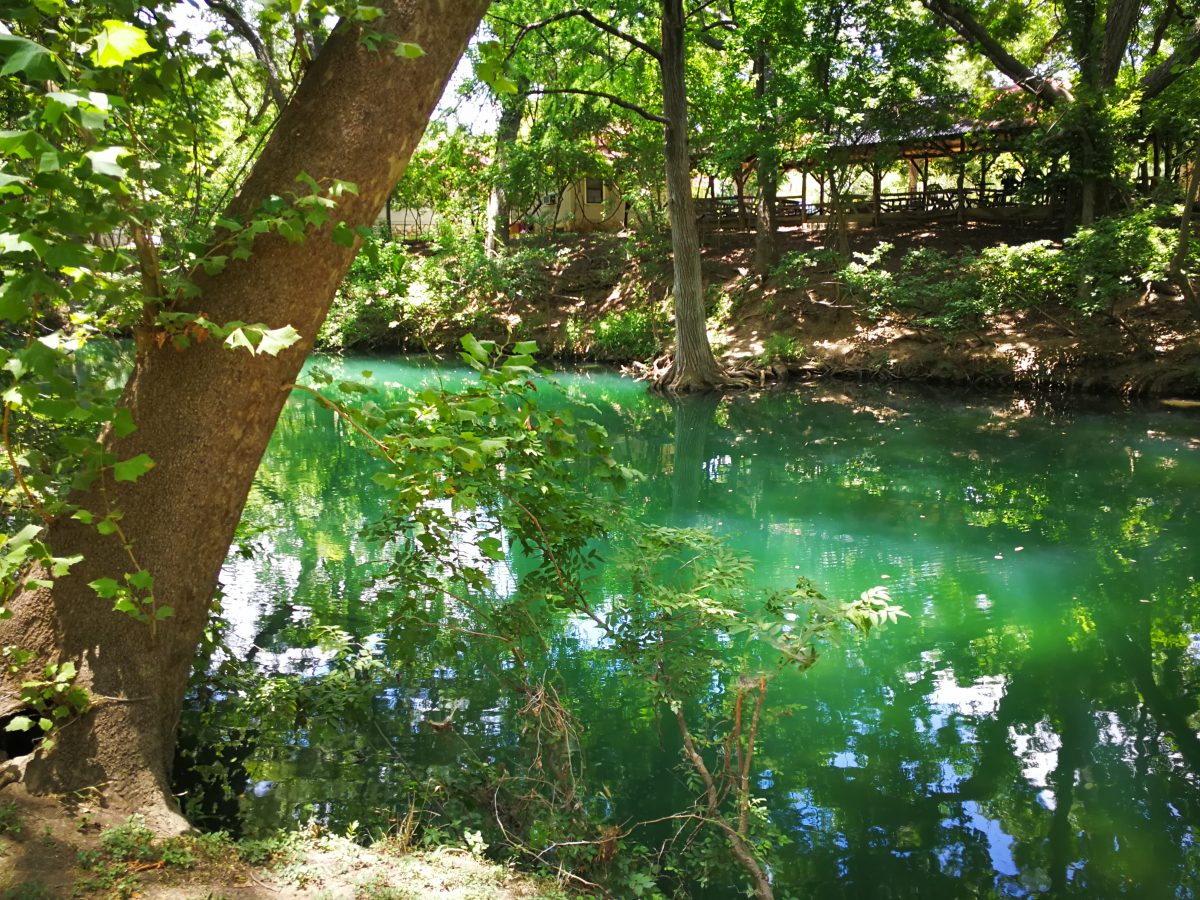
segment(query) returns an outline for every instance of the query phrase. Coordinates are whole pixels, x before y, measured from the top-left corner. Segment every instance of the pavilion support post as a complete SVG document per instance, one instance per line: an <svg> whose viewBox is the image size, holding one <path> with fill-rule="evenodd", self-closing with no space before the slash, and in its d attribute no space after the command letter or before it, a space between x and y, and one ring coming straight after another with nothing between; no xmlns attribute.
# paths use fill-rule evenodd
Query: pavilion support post
<svg viewBox="0 0 1200 900"><path fill-rule="evenodd" d="M806 170L801 170L801 223L806 225L808 217L807 207L808 185L808 174Z"/></svg>
<svg viewBox="0 0 1200 900"><path fill-rule="evenodd" d="M965 180L966 172L965 163L960 163L958 167L957 184L957 219L960 224L965 223Z"/></svg>
<svg viewBox="0 0 1200 900"><path fill-rule="evenodd" d="M876 162L872 162L872 197L873 223L876 227L880 224L881 214L881 188L882 174L880 165Z"/></svg>
<svg viewBox="0 0 1200 900"><path fill-rule="evenodd" d="M819 194L818 215L824 215L826 211L825 208L825 180L823 175L818 176Z"/></svg>
<svg viewBox="0 0 1200 900"><path fill-rule="evenodd" d="M919 176L919 170L917 165L912 159L907 160L908 170L908 179L907 190L909 194L914 194L917 192Z"/></svg>
<svg viewBox="0 0 1200 900"><path fill-rule="evenodd" d="M928 157L924 159L924 165L921 172L922 178L922 208L928 210L930 206L929 193L929 180L930 160Z"/></svg>

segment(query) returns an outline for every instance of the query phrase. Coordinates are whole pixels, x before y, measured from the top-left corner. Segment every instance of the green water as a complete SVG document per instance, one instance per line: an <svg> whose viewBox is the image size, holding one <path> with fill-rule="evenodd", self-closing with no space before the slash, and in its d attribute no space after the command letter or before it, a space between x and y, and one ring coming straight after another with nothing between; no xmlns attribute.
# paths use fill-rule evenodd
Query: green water
<svg viewBox="0 0 1200 900"><path fill-rule="evenodd" d="M1200 415L1158 407L1129 408L1093 401L1047 402L845 384L671 404L628 381L599 372L561 377L572 399L596 404L621 457L650 476L628 498L654 522L710 526L755 560L755 583L780 586L805 573L833 597L884 584L912 616L870 640L833 648L808 675L786 675L772 686L771 704L790 713L767 727L754 773L774 820L793 840L770 861L780 896L862 897L1075 896L1193 897L1200 891L1200 783L1198 672L1200 639ZM234 648L281 669L319 674L328 655L312 643L312 626L336 626L392 654L397 683L380 689L360 727L313 720L291 745L262 739L246 764L251 780L241 811L249 830L299 822L313 813L333 826L385 827L409 796L409 781L424 771L500 757L519 739L518 706L498 688L482 649L432 660L422 645L398 638L385 604L372 599L379 551L359 533L381 513L373 470L345 427L298 395L287 407L249 503L247 519L269 527L251 558L231 557L224 578ZM570 623L555 643L560 672L585 712L588 771L611 789L609 799L590 798L620 822L661 815L688 803L675 745L657 729L652 710L628 708L613 672L585 661L596 634ZM347 361L351 373L370 367L378 385L411 385L432 377L428 364L374 359ZM433 734L419 722L464 701L451 734Z"/></svg>

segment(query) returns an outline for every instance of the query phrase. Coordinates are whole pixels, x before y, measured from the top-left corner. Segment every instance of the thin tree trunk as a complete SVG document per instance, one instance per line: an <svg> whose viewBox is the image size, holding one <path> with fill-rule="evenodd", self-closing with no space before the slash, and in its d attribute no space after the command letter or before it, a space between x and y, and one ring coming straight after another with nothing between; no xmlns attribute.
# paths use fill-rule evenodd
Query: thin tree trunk
<svg viewBox="0 0 1200 900"><path fill-rule="evenodd" d="M1192 222L1194 211L1200 192L1200 140L1196 140L1193 151L1192 166L1181 219L1177 247L1170 266L1170 273L1180 287L1188 303L1196 314L1200 314L1200 304L1188 273L1184 271L1192 236Z"/></svg>
<svg viewBox="0 0 1200 900"><path fill-rule="evenodd" d="M778 183L778 162L774 149L774 136L770 131L771 122L766 122L763 131L766 138L757 155L757 171L758 189L756 227L755 270L760 277L766 277L778 261L778 225L776 211ZM771 73L769 55L765 48L754 62L757 74L756 94L761 104L765 100Z"/></svg>
<svg viewBox="0 0 1200 900"><path fill-rule="evenodd" d="M708 342L701 269L699 237L690 182L691 163L687 137L688 120L685 77L685 20L681 0L662 0L662 37L661 64L665 125L665 160L668 207L673 253L676 342L674 361L661 384L669 391L707 390L720 386L724 381Z"/></svg>
<svg viewBox="0 0 1200 900"><path fill-rule="evenodd" d="M719 394L710 392L701 395L676 398L674 402L674 458L672 478L672 515L675 523L685 527L690 526L697 512L701 488L705 480L703 465L706 459L706 446L721 398Z"/></svg>
<svg viewBox="0 0 1200 900"><path fill-rule="evenodd" d="M116 482L105 472L75 501L98 517L120 510L120 540L71 519L58 519L48 527L48 543L57 556L82 554L85 559L47 590L29 581L9 605L13 618L0 623L0 646L14 644L36 652L36 665L73 659L94 699L89 712L62 728L55 751L25 759L23 778L30 791L64 793L101 785L113 806L144 811L153 825L166 831L182 825L168 787L169 767L186 685L222 566L250 486L284 402L356 250L332 242L332 221L296 245L272 234L258 238L249 261L231 263L217 276L196 275L199 297L186 306L219 322L238 320L296 327L302 339L276 357L252 355L207 343L178 352L147 329L138 335L136 363L123 397L137 429L126 437L105 436L106 447L118 460L148 453L156 467L135 482ZM336 217L351 227L370 224L401 175L459 58L487 6L487 0L385 0L382 28L424 48L425 56L413 61L365 48L355 27L337 27L293 98L226 217L247 222L267 197L292 192L302 171L326 186L336 179L355 183L358 193L339 200ZM111 609L88 585L94 578L116 578L139 568L151 572L157 604L172 606L175 615L151 628ZM0 716L22 707L15 691L21 676L6 676L0 686Z"/></svg>
<svg viewBox="0 0 1200 900"><path fill-rule="evenodd" d="M490 256L499 256L501 246L507 245L510 212L503 181L512 148L518 138L528 96L523 90L527 86L523 85L517 94L506 96L502 102L501 114L497 125L492 184L487 210L487 221L485 243L485 251Z"/></svg>

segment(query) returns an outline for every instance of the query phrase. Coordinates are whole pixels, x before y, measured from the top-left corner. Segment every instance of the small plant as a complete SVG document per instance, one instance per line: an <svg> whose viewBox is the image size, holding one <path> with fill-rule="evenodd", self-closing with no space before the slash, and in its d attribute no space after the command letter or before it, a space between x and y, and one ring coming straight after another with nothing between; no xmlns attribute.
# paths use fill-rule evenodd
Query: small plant
<svg viewBox="0 0 1200 900"><path fill-rule="evenodd" d="M0 900L52 900L52 895L47 887L40 882L30 881L7 888L0 892Z"/></svg>
<svg viewBox="0 0 1200 900"><path fill-rule="evenodd" d="M19 816L19 808L15 802L7 801L0 804L0 834L19 834L22 830L23 826Z"/></svg>
<svg viewBox="0 0 1200 900"><path fill-rule="evenodd" d="M102 833L100 840L102 854L114 861L136 861L141 862L156 861L159 855L154 845L154 832L146 826L142 817L133 816L124 823L109 829Z"/></svg>
<svg viewBox="0 0 1200 900"><path fill-rule="evenodd" d="M798 360L806 354L806 347L794 338L782 333L773 333L764 342L762 351L757 358L759 363L767 365L777 362L788 362Z"/></svg>
<svg viewBox="0 0 1200 900"><path fill-rule="evenodd" d="M76 896L88 892L105 891L116 897L125 898L135 896L140 886L139 873L148 868L166 867L189 868L194 864L195 858L186 840L180 839L157 842L154 833L140 816L132 816L126 822L101 832L99 849L82 851L77 856L78 866L94 874L76 883Z"/></svg>
<svg viewBox="0 0 1200 900"><path fill-rule="evenodd" d="M19 715L12 718L4 729L9 732L20 731L24 732L39 727L44 736L41 747L46 750L52 749L55 743L52 734L66 720L86 710L89 704L88 692L74 684L77 672L74 662L66 661L60 664L50 663L43 669L43 677L30 678L21 684L21 698L27 709L38 716ZM10 674L18 673L32 662L32 653L11 647L4 650Z"/></svg>
<svg viewBox="0 0 1200 900"><path fill-rule="evenodd" d="M650 359L657 355L662 344L662 335L665 329L665 323L649 309L631 309L620 312L608 313L597 321L594 327L593 352L598 358L612 360Z"/></svg>
<svg viewBox="0 0 1200 900"><path fill-rule="evenodd" d="M389 885L383 876L376 876L355 886L354 900L415 900L419 895L404 888Z"/></svg>

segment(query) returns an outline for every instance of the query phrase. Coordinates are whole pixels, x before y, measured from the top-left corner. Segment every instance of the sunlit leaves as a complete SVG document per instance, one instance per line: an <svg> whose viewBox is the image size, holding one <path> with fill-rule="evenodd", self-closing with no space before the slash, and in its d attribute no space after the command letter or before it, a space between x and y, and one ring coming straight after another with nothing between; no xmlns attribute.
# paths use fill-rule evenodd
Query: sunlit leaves
<svg viewBox="0 0 1200 900"><path fill-rule="evenodd" d="M233 323L225 340L226 345L234 349L244 349L254 355L262 355L275 356L300 340L300 334L290 325L272 329L260 324L252 325Z"/></svg>
<svg viewBox="0 0 1200 900"><path fill-rule="evenodd" d="M517 94L518 86L511 76L507 66L506 51L498 41L484 41L477 45L479 59L475 67L476 75L498 94Z"/></svg>
<svg viewBox="0 0 1200 900"><path fill-rule="evenodd" d="M36 717L23 715L14 717L5 728L10 732L28 732L36 726L42 733L41 749L48 750L54 746L53 733L68 720L86 710L90 704L88 693L74 683L78 674L76 663L68 660L60 663L50 663L35 674L30 672L20 686L20 700L25 708L33 711ZM5 647L3 653L9 673L16 674L22 672L33 660L32 654L13 647Z"/></svg>
<svg viewBox="0 0 1200 900"><path fill-rule="evenodd" d="M125 148L117 146L111 146L98 150L88 151L83 155L91 164L92 170L98 174L120 179L127 175L127 170L117 162L120 157L127 155Z"/></svg>
<svg viewBox="0 0 1200 900"><path fill-rule="evenodd" d="M405 42L397 42L394 48L394 54L398 57L406 59L417 59L424 56L425 52L419 45Z"/></svg>
<svg viewBox="0 0 1200 900"><path fill-rule="evenodd" d="M146 38L146 32L140 28L118 20L108 20L102 23L102 28L96 38L96 47L91 56L93 63L100 67L120 66L131 60L154 51Z"/></svg>

